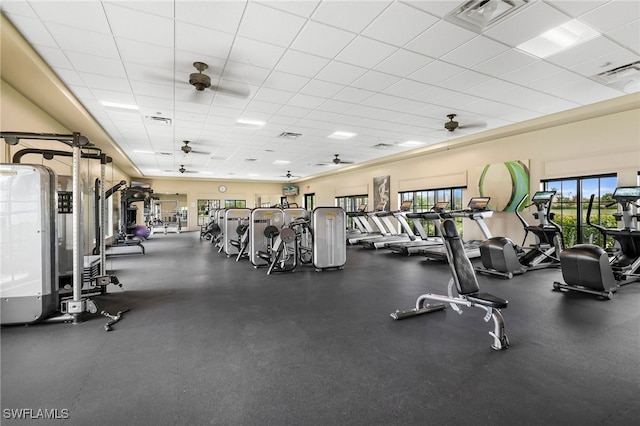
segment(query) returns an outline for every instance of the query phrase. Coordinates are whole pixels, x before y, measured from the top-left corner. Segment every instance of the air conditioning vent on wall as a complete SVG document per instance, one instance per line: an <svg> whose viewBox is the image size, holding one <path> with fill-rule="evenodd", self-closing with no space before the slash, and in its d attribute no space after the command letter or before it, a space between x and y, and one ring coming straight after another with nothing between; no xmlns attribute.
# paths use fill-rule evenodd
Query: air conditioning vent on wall
<svg viewBox="0 0 640 426"><path fill-rule="evenodd" d="M464 3L452 11L444 17L445 20L479 33L489 28L505 18L528 4L531 0L469 0Z"/></svg>

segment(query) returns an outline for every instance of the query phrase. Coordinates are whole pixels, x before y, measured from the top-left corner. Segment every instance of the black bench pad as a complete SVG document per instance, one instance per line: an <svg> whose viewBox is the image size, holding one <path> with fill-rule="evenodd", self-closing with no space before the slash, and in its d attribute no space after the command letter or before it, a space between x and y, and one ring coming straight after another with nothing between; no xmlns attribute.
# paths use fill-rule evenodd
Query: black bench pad
<svg viewBox="0 0 640 426"><path fill-rule="evenodd" d="M507 300L494 296L488 293L477 293L466 295L467 300L474 303L494 308L501 309L507 308L508 302Z"/></svg>

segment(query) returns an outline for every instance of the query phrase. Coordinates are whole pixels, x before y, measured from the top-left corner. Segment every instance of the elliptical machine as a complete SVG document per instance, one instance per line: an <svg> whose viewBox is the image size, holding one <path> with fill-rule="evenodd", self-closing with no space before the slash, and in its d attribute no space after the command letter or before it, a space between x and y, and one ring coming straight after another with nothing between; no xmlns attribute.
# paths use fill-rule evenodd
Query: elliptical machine
<svg viewBox="0 0 640 426"><path fill-rule="evenodd" d="M480 243L480 255L483 266L476 266L475 271L483 273L497 275L510 279L515 275L531 270L560 266L559 256L564 246L564 237L561 226L553 221L555 215L551 210L551 205L556 191L537 191L531 199L532 203L525 207L535 206L537 211L532 214L539 221L539 225L529 225L519 212L521 206L527 198L528 194L521 199L516 208L515 212L525 231L523 246L529 233L533 233L536 238L536 243L527 247L520 247L507 237L492 237Z"/></svg>
<svg viewBox="0 0 640 426"><path fill-rule="evenodd" d="M597 295L609 301L620 286L640 280L640 231L637 226L640 213L634 213L633 207L639 208L637 202L640 198L640 187L617 187L612 197L615 201L606 205L607 208L617 203L621 205L621 212L613 214L617 221L622 224L622 228L607 228L600 225L591 223L590 218L595 195L591 195L587 212L587 224L595 228L605 237L612 237L616 243L616 247L612 250L606 250L596 245L590 244L580 244L564 250L560 256L564 283L554 282L553 287L555 291L566 290L577 291Z"/></svg>

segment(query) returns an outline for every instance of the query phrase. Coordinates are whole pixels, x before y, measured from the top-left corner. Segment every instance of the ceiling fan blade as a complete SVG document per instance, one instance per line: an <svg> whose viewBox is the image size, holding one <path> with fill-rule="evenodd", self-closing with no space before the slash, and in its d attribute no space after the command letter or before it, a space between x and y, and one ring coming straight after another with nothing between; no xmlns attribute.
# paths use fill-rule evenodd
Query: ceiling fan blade
<svg viewBox="0 0 640 426"><path fill-rule="evenodd" d="M241 98L247 98L250 94L249 88L240 84L234 84L226 83L223 85L217 85L219 86L212 85L210 89L223 95L231 96Z"/></svg>
<svg viewBox="0 0 640 426"><path fill-rule="evenodd" d="M472 123L468 123L463 125L459 125L458 128L458 129L462 129L481 128L485 128L487 127L487 123L481 122L476 122Z"/></svg>

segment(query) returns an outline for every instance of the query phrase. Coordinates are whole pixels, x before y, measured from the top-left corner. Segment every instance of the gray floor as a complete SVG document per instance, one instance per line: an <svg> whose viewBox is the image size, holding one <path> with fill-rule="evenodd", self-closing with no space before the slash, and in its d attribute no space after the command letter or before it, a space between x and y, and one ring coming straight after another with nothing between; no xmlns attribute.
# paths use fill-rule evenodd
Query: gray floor
<svg viewBox="0 0 640 426"><path fill-rule="evenodd" d="M350 246L345 270L317 272L306 266L290 273L267 276L264 269L253 269L246 260L238 263L213 250L211 244L199 242L198 233L155 235L145 243L147 255L109 257L108 265L124 285L124 292L115 288L97 300L101 308L115 312L126 307L131 309L109 334L104 331L105 317L89 316L83 323L3 327L1 332L2 424L99 425L485 425L490 424L517 425L636 425L640 416L640 284L625 285L610 302L580 294L565 294L552 291L552 282L560 277L560 270L536 271L508 280L480 275L482 290L510 300L504 315L511 347L502 353L491 350L490 323L484 323L481 309L468 309L460 316L450 309L402 321L393 321L388 313L413 306L418 295L425 292L445 293L449 276L448 265ZM59 420L10 420L10 409L32 409L31 417L38 417L38 409L57 409Z"/></svg>

